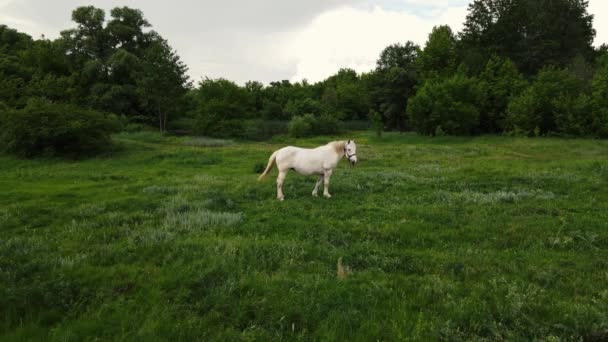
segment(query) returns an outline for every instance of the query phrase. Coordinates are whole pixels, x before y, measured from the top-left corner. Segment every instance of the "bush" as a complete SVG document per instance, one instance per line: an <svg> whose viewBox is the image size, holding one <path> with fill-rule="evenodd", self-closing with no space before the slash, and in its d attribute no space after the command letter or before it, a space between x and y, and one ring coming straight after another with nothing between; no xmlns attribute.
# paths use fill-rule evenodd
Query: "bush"
<svg viewBox="0 0 608 342"><path fill-rule="evenodd" d="M243 134L244 126L242 120L247 117L249 112L248 103L248 94L246 90L240 87L233 82L222 79L215 80L205 79L199 84L199 89L195 91L195 95L196 108L193 113L195 117L194 125L196 133L207 136L220 137L238 137Z"/></svg>
<svg viewBox="0 0 608 342"><path fill-rule="evenodd" d="M371 121L375 132L378 137L381 137L384 127L382 116L378 111L372 109L371 111L370 109L369 116Z"/></svg>
<svg viewBox="0 0 608 342"><path fill-rule="evenodd" d="M419 133L427 135L434 135L439 125L445 134L456 135L471 135L478 126L479 113L477 108L481 98L481 92L475 79L469 78L460 73L448 79L428 82L408 102L407 112L410 117L413 128Z"/></svg>
<svg viewBox="0 0 608 342"><path fill-rule="evenodd" d="M289 123L288 128L289 130L289 134L295 137L302 137L309 136L313 134L313 130L315 118L312 114L306 114L302 116L294 116Z"/></svg>
<svg viewBox="0 0 608 342"><path fill-rule="evenodd" d="M518 131L531 136L553 134L583 135L589 132L589 125L586 121L589 114L589 100L581 94L582 85L575 75L568 71L552 68L546 68L540 71L534 83L520 95L512 99L507 109L506 129L510 131Z"/></svg>
<svg viewBox="0 0 608 342"><path fill-rule="evenodd" d="M303 99L289 100L285 106L284 111L291 117L303 115L308 114L319 115L322 111L322 107L319 101L315 100L311 98L305 98Z"/></svg>
<svg viewBox="0 0 608 342"><path fill-rule="evenodd" d="M255 140L257 141L266 140L278 134L286 134L288 131L288 121L268 120L258 120L247 120L245 123L243 133L241 137L248 140Z"/></svg>
<svg viewBox="0 0 608 342"><path fill-rule="evenodd" d="M608 54L600 60L600 67L595 76L592 83L592 110L593 114L589 128L590 133L603 138L608 138Z"/></svg>
<svg viewBox="0 0 608 342"><path fill-rule="evenodd" d="M23 157L31 157L41 155L74 157L89 156L108 149L111 144L110 134L121 129L117 117L67 104L56 104L41 100L35 99L30 101L24 109L18 110L1 110L0 119L2 123L2 131L0 141L7 151Z"/></svg>
<svg viewBox="0 0 608 342"><path fill-rule="evenodd" d="M326 135L335 134L339 133L341 125L341 121L335 117L328 114L322 114L316 118L316 119L313 123L313 135Z"/></svg>
<svg viewBox="0 0 608 342"><path fill-rule="evenodd" d="M234 119L230 119L224 120L219 118L214 115L200 115L195 120L195 133L201 135L220 138L239 137L243 135L244 127L242 120Z"/></svg>
<svg viewBox="0 0 608 342"><path fill-rule="evenodd" d="M508 104L512 98L521 94L526 88L527 84L523 77L518 71L514 63L510 59L493 56L488 62L480 75L481 86L483 93L483 99L480 111L480 131L488 133L499 133L505 131L505 119Z"/></svg>
<svg viewBox="0 0 608 342"><path fill-rule="evenodd" d="M289 134L295 137L303 137L317 135L324 135L335 134L340 132L341 123L338 119L327 114L323 114L317 117L311 114L306 114L302 116L294 116L289 123Z"/></svg>

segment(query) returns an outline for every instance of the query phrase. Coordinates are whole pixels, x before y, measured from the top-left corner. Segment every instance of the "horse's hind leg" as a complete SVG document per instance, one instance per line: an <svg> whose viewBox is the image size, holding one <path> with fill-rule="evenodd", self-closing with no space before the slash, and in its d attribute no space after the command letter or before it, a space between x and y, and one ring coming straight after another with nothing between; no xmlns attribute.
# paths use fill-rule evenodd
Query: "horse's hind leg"
<svg viewBox="0 0 608 342"><path fill-rule="evenodd" d="M332 174L332 170L330 169L331 170L326 170L323 177L324 177L324 197L329 198L331 198L331 196L328 190L330 178Z"/></svg>
<svg viewBox="0 0 608 342"><path fill-rule="evenodd" d="M279 170L279 174L277 178L277 199L281 201L285 200L284 199L284 195L282 189L283 184L287 173L286 171Z"/></svg>
<svg viewBox="0 0 608 342"><path fill-rule="evenodd" d="M318 195L318 189L321 184L323 181L324 176L322 175L320 175L317 181L314 189L312 193L312 197L313 196L317 197Z"/></svg>

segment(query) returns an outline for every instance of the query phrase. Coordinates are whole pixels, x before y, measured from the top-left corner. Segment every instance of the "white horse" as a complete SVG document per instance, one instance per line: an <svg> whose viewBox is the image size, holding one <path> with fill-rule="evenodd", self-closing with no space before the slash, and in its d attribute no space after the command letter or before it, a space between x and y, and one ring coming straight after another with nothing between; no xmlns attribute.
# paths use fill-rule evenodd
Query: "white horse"
<svg viewBox="0 0 608 342"><path fill-rule="evenodd" d="M345 156L352 165L357 164L356 145L354 141L350 140L347 141L335 141L313 149L307 149L289 146L275 151L271 156L265 170L260 176L258 180L262 180L271 170L276 163L279 173L277 179L277 199L283 202L284 196L282 189L283 184L288 171L293 170L304 175L318 175L318 179L311 195L318 196L318 189L322 181L324 181L324 197L328 198L332 197L328 191L329 180L339 161Z"/></svg>

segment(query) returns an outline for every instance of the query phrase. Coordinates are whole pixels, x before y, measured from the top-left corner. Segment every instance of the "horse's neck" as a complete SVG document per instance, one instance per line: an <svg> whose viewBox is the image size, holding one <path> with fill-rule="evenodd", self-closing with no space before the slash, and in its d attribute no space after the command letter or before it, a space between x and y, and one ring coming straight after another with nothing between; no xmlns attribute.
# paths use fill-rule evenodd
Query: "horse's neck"
<svg viewBox="0 0 608 342"><path fill-rule="evenodd" d="M346 142L344 141L337 141L330 143L332 146L336 154L339 159L343 157L345 152L345 148Z"/></svg>

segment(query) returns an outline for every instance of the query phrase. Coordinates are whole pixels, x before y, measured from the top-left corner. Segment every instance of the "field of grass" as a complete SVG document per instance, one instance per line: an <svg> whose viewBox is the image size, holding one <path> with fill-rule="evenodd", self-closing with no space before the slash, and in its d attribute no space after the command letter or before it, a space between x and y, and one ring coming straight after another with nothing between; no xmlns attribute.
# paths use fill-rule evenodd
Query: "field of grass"
<svg viewBox="0 0 608 342"><path fill-rule="evenodd" d="M506 340L608 340L608 141L489 137L467 138L430 138L390 133L379 139L366 132L348 136L357 140L359 165L352 169L342 162L330 184L331 200L310 196L315 180L289 173L285 186L286 202L275 201L274 171L266 182L256 182L257 173L274 149L285 145L316 146L330 141L331 137L253 143L159 136L150 132L116 135L117 148L111 155L83 161L47 160L22 160L0 155L0 340L166 339L171 340L468 340L473 339ZM337 263L341 257L344 270L338 278Z"/></svg>

